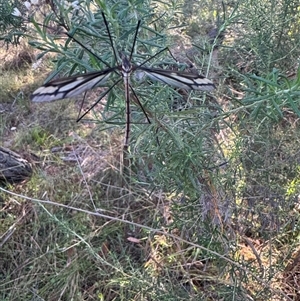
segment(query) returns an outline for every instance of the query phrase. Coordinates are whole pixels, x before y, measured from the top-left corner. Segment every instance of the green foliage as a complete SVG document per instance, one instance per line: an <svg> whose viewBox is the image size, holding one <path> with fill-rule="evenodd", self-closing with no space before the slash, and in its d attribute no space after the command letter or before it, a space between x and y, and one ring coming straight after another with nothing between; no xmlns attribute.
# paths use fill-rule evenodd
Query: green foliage
<svg viewBox="0 0 300 301"><path fill-rule="evenodd" d="M23 3L24 2L18 1L13 1L1 0L0 3L0 40L4 41L8 46L9 44L16 45L20 44L20 38L26 33L27 29L27 23L26 19L22 13L25 14L26 12L26 8Z"/></svg>
<svg viewBox="0 0 300 301"><path fill-rule="evenodd" d="M105 13L115 48L130 54L137 22L142 20L132 58L134 63L140 64L167 46L180 52L184 58L187 52L180 44L184 32L193 32L192 62L199 69L213 71L215 84L219 81L217 92L213 95L196 92L187 93L143 78L140 74L132 75L132 85L151 121L150 125L132 96L130 157L132 165L129 186L118 185L118 169L112 157L105 156L103 149L114 148L114 129L124 127L124 89L120 82L89 116L101 130L109 128L110 145L105 145L97 130L93 129L96 139L76 146L68 123L58 121L65 120L62 107L35 112L40 118L41 127L34 126L28 130L22 141L39 148L71 149L76 158L76 165L64 163L65 153L57 157L49 152L42 157L42 166L21 193L48 200L46 204L12 195L5 202L7 216L1 215L1 224L11 228L3 236L6 240L1 252L0 271L10 271L0 281L1 299L6 300L58 299L65 300L288 300L298 295L297 282L281 282L297 278L297 257L300 231L298 201L299 189L299 91L300 75L297 66L299 36L297 26L299 19L297 1L233 1L225 7L209 1L96 1L73 3L51 2L43 19L36 16L31 22L38 36L30 43L40 51L39 58L53 52L56 69L47 79L108 68L117 64L101 13ZM155 67L184 69L187 65L185 60L178 65L167 50L146 63ZM217 33L209 43L202 27L198 30L196 21L201 18L201 24L212 23L213 16L218 16ZM120 78L120 74L112 74L108 86ZM193 24L192 31L183 27L184 22ZM295 262L295 270L289 270L289 261ZM83 123L82 130L89 127L90 123ZM85 165L88 160L92 164L88 170ZM218 40L224 34L223 44ZM87 134L81 140L91 139Z"/></svg>
<svg viewBox="0 0 300 301"><path fill-rule="evenodd" d="M201 193L199 181L203 169L213 168L225 162L220 149L211 136L211 129L218 129L220 119L213 117L211 111L220 112L218 105L212 104L207 108L210 101L204 94L193 93L185 97L171 87L165 86L160 83L151 83L144 78L133 75L131 81L136 94L149 116L153 116L153 124L148 125L144 114L139 106L132 108L131 157L137 162L137 169L142 162L137 159L154 158L155 170L149 171L146 177L153 178L153 184L177 194L182 192L192 198L198 198ZM175 7L173 3L165 4L168 9L168 14L155 10L154 5L143 1L135 1L131 4L123 2L109 7L99 0L96 6L93 2L86 1L74 10L73 8L63 9L60 3L56 3L58 9L50 14L41 25L34 20L34 24L40 40L32 41L31 45L42 51L40 58L50 51L59 54L56 62L57 70L50 75L47 80L51 79L58 73L67 76L77 73L107 68L116 64L112 46L125 52L129 55L132 49L134 35L138 20L143 20L131 59L138 65L170 45L166 35L170 27L173 17L179 6ZM96 109L93 117L97 119L101 128L109 127L113 124L125 124L125 114L124 89L123 85L118 85L110 93L106 102L101 101L105 105L105 109L98 113ZM174 60L167 51L162 55L154 57L148 62L153 66L170 67L170 63L175 64ZM48 28L54 23L64 27L68 32L68 37L62 36L59 42L56 33L50 34ZM101 12L105 13L114 45L110 42ZM120 80L120 74L113 73L107 85L108 87ZM175 109L178 102L182 103L182 110ZM181 173L173 172L181 167ZM103 94L95 101L99 102ZM145 7L149 8L146 12Z"/></svg>
<svg viewBox="0 0 300 301"><path fill-rule="evenodd" d="M299 21L300 16L299 7L299 2L291 0L251 1L244 0L237 2L237 26L235 27L236 35L235 34L236 42L234 47L237 52L242 53L242 56L248 59L242 63L247 65L247 69L251 68L251 71L257 71L261 74L268 73L274 68L283 68L286 70L293 67L299 56L299 40L300 42Z"/></svg>
<svg viewBox="0 0 300 301"><path fill-rule="evenodd" d="M246 94L243 100L243 105L247 108L251 118L258 119L266 118L267 117L275 121L280 121L283 117L285 112L292 112L300 117L299 104L299 97L300 69L298 69L295 79L291 80L289 79L277 69L273 69L271 73L267 74L263 77L255 75L250 75L245 78L245 83L247 87L245 90Z"/></svg>

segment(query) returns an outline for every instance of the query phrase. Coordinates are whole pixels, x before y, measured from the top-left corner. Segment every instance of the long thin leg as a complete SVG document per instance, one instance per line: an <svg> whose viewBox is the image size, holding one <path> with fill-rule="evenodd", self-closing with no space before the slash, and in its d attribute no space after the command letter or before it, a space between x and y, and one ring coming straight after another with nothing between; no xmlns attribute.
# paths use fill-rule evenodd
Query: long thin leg
<svg viewBox="0 0 300 301"><path fill-rule="evenodd" d="M140 26L141 22L141 20L138 20L138 24L137 25L135 34L133 43L129 59L129 61L131 61L133 53L137 38L138 30Z"/></svg>
<svg viewBox="0 0 300 301"><path fill-rule="evenodd" d="M78 122L85 116L86 116L86 114L92 110L101 100L102 99L122 80L120 78L119 80L114 83L110 88L106 90L103 94L94 104L77 119L77 123Z"/></svg>
<svg viewBox="0 0 300 301"><path fill-rule="evenodd" d="M152 116L151 112L146 112L146 111L140 101L139 98L135 92L132 86L130 85L131 90L136 100L135 102L136 102L141 109L147 120L150 125L151 123L150 117L151 119L152 117ZM158 138L156 135L156 140L158 145L160 145L160 143ZM157 135L158 129L157 127L156 133Z"/></svg>
<svg viewBox="0 0 300 301"><path fill-rule="evenodd" d="M151 113L145 111L145 110L139 99L139 98L135 92L132 86L129 84L131 90L135 98L134 102L140 107L147 120L148 123L151 124L151 121L149 117L149 113L150 115Z"/></svg>
<svg viewBox="0 0 300 301"><path fill-rule="evenodd" d="M101 57L96 54L89 49L83 44L73 36L72 37L69 33L65 33L68 37L72 39L84 49L95 57L105 65L109 68L111 68L111 66L103 60L102 61Z"/></svg>
<svg viewBox="0 0 300 301"><path fill-rule="evenodd" d="M141 64L137 66L134 66L134 69L138 69L140 67L144 65L149 61L153 59L153 58L157 56L161 53L169 49L166 47L160 51L146 60Z"/></svg>
<svg viewBox="0 0 300 301"><path fill-rule="evenodd" d="M102 15L106 28L110 41L112 49L113 49L114 56L116 61L118 61L118 56L117 56L115 48L113 42L112 37L110 33L109 26L108 28L108 23L106 19L105 15L102 11Z"/></svg>

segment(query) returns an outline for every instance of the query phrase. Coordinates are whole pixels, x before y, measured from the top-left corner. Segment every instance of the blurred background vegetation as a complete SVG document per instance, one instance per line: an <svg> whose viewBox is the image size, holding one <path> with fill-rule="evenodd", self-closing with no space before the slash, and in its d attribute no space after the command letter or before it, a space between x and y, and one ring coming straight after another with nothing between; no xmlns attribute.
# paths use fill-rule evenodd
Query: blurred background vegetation
<svg viewBox="0 0 300 301"><path fill-rule="evenodd" d="M299 213L300 208L299 95L300 74L298 70L300 32L300 1L215 1L140 1L14 1L0 0L0 35L3 46L1 50L0 119L1 146L19 153L30 163L34 172L28 180L16 185L4 181L0 189L0 300L6 300L271 300L300 300L300 236ZM74 101L64 100L52 103L32 104L29 95L46 80L105 68L117 65L101 13L106 15L115 48L130 53L138 20L142 21L132 59L138 65L164 48L170 49L152 58L146 65L161 68L202 73L215 83L217 89L211 93L185 91L147 80L138 72L131 77L132 85L151 121L150 125L133 97L130 151L131 169L122 174L122 149L125 119L124 87L118 84L104 99L99 99L105 88L100 87ZM89 109L96 101L100 102L77 124L78 112Z"/></svg>

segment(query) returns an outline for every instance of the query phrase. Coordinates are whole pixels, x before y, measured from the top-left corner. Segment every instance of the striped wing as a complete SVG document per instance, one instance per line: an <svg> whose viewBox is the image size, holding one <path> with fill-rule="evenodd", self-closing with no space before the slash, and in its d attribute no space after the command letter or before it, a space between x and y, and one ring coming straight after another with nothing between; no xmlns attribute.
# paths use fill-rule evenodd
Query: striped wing
<svg viewBox="0 0 300 301"><path fill-rule="evenodd" d="M53 101L61 99L73 97L78 95L86 91L94 88L105 83L108 78L112 72L119 67L114 67L101 71L97 71L89 73L82 75L77 75L63 78L51 81L34 91L30 98L34 102L44 102Z"/></svg>
<svg viewBox="0 0 300 301"><path fill-rule="evenodd" d="M160 81L168 85L175 86L183 89L190 90L194 90L211 91L216 88L212 81L204 77L204 76L191 73L181 72L177 72L169 70L159 69L155 69L144 67L137 67L136 69L144 71L151 79Z"/></svg>

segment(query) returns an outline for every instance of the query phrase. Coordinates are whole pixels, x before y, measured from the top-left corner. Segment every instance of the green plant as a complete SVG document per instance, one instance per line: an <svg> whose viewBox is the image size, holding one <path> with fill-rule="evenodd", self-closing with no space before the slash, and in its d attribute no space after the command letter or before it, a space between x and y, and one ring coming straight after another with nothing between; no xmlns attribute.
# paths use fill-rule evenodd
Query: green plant
<svg viewBox="0 0 300 301"><path fill-rule="evenodd" d="M67 8L58 3L53 4L53 11L45 20L43 26L34 20L33 23L39 36L39 41L32 41L31 45L43 51L40 57L49 52L53 52L59 55L56 62L57 70L50 75L47 80L51 79L58 73L68 76L77 73L102 69L116 64L112 46L121 49L130 54L133 42L133 37L138 19L142 19L142 25L137 37L136 45L132 57L137 66L147 60L167 46L169 42L165 34L168 28L162 25L172 21L172 14L178 8L168 5L170 11L167 15L159 12L157 17L149 1L150 12L144 13L145 2L135 1L133 6L121 2L117 5L109 7L99 0L96 4L88 1L79 4L75 9L71 6ZM208 169L216 166L224 161L217 153L214 159L208 154L215 147L214 138L210 138L212 128L218 127L218 119L214 119L204 104L210 100L205 95L193 94L185 96L171 87L156 83L151 83L132 75L132 86L153 123L147 124L143 111L137 106L132 108L131 120L132 124L131 155L134 161L135 156L139 158L154 157L158 172L149 171L149 177L155 177L155 184L164 183L160 175L166 179L170 177L170 182L163 188L176 193L190 193L192 187L193 198L198 187L197 179L203 168ZM106 100L101 99L103 93L95 102L101 101L102 107L100 111L93 110L93 116L103 128L111 127L112 124L125 124L124 86L118 84L109 94ZM166 51L164 56L153 57L149 62L152 66L170 66L173 60ZM63 35L58 43L56 34L49 34L49 26L54 23L68 31L68 36ZM101 13L103 11L109 23L114 45L111 46ZM116 77L112 74L113 79L104 84L108 87L119 81L120 76ZM183 161L186 168L183 173L179 174L174 172ZM169 109L176 106L176 102L183 102L183 110ZM212 105L212 109L219 110L218 106ZM151 23L154 17L156 22ZM94 49L98 50L93 55ZM143 163L136 160L137 164ZM87 49L81 46L85 45Z"/></svg>
<svg viewBox="0 0 300 301"><path fill-rule="evenodd" d="M10 1L0 0L0 40L4 41L8 46L9 44L16 45L20 44L20 38L25 35L28 29L28 23L26 19L26 15L28 12L28 10L24 3L20 1Z"/></svg>
<svg viewBox="0 0 300 301"><path fill-rule="evenodd" d="M260 76L266 73L271 72L273 68L288 70L293 69L299 56L299 16L299 2L291 0L276 1L278 0L266 1L247 1L242 0L235 4L237 8L236 13L235 26L233 26L231 32L233 36L234 42L232 46L237 55L232 56L244 71L258 73ZM238 59L239 55L242 58L248 58L239 62Z"/></svg>
<svg viewBox="0 0 300 301"><path fill-rule="evenodd" d="M106 64L96 58L73 39L77 39L112 67L116 64L101 14L105 11L116 48L130 52L137 19L143 19L133 57L137 65L166 46L180 53L178 65L167 51L149 61L149 65L183 70L188 64L183 58L188 56L200 70L213 70L218 88L216 94L188 93L132 75L132 85L150 117L151 124L147 123L140 107L132 103L132 121L130 150L131 164L130 184L120 186L118 164L121 144L118 130L124 127L124 87L119 85L83 121L75 126L75 114L70 102L28 105L23 135L19 132L19 144L40 151L35 176L27 183L15 188L15 192L1 189L4 209L0 212L2 241L0 268L6 275L0 279L0 293L3 300L53 299L60 300L290 300L297 296L297 251L299 247L299 230L297 200L299 193L299 168L298 73L293 80L285 72L286 65L272 69L272 59L263 66L261 62L267 53L257 51L250 61L251 69L241 69L249 63L243 40L229 34L236 31L248 40L251 35L257 48L256 33L236 21L258 16L244 9L246 5L255 10L254 3L239 2L223 8L209 1L197 2L191 0L183 2L141 1L85 1L73 3L50 2L46 7L47 15L42 21L37 15L32 23L38 35L31 43L39 49L42 58L52 51L56 70L47 79L106 68ZM218 31L225 33L224 48L215 41L202 43L203 26L211 22L218 9L222 9L224 17ZM104 90L100 87L89 95L82 106L87 110ZM193 25L193 49L184 33L191 31L182 26L186 19ZM104 135L99 135L99 129L107 129ZM224 53L230 54L225 61L221 59ZM111 80L121 78L112 73ZM46 78L36 69L37 76ZM290 261L294 270L288 268Z"/></svg>
<svg viewBox="0 0 300 301"><path fill-rule="evenodd" d="M275 121L281 120L286 112L297 114L295 115L300 116L299 103L298 96L299 98L300 78L300 70L299 68L293 80L289 79L277 69L274 69L263 77L255 75L248 75L245 79L246 86L245 91L246 93L242 103L250 114L250 118L256 119L269 118Z"/></svg>

